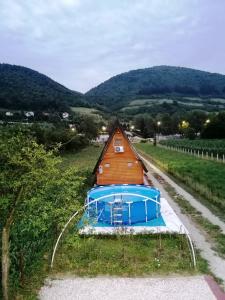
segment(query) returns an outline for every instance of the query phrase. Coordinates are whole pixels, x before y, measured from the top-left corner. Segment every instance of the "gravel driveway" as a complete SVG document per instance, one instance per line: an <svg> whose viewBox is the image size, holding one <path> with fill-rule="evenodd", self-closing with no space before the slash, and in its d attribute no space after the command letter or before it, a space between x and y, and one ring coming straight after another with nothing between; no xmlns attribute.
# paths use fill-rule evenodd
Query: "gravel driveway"
<svg viewBox="0 0 225 300"><path fill-rule="evenodd" d="M203 276L194 276L190 277L180 277L172 278L174 277L150 278L110 278L106 277L88 278L68 278L66 279L49 281L40 291L40 299L43 300L109 300L188 300L208 300L225 299L223 298L216 298L214 294Z"/></svg>

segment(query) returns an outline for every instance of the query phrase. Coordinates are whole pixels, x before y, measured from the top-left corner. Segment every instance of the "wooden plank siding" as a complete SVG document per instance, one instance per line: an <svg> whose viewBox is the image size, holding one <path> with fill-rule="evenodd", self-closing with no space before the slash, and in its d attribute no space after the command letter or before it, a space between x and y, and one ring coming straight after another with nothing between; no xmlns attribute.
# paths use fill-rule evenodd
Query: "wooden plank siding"
<svg viewBox="0 0 225 300"><path fill-rule="evenodd" d="M139 159L136 154L133 150L129 143L128 139L119 127L114 132L110 142L107 146L107 148L100 162L96 171L98 185L119 184L143 184L144 178L143 180L144 172L143 167ZM123 146L125 152L119 153L115 152L115 146Z"/></svg>

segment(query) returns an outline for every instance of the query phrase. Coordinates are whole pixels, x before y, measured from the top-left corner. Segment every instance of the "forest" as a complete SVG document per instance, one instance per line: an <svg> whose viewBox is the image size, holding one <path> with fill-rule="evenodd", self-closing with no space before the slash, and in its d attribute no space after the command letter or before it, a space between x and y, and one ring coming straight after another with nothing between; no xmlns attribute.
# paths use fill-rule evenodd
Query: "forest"
<svg viewBox="0 0 225 300"><path fill-rule="evenodd" d="M52 111L56 110L58 111L65 110L76 104L82 106L84 103L82 94L71 90L54 81L48 77L33 70L25 67L6 64L0 64L0 108L19 110Z"/></svg>

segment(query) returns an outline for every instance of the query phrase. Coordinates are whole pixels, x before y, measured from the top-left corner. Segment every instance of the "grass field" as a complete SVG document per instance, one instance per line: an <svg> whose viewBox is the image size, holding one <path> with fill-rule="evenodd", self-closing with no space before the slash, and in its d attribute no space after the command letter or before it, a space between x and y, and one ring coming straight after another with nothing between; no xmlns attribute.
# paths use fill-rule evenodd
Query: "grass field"
<svg viewBox="0 0 225 300"><path fill-rule="evenodd" d="M174 99L169 99L165 98L159 99L161 98L151 99L137 99L132 101L126 106L120 109L120 111L130 111L134 109L138 109L141 107L146 107L148 108L153 106L158 105L165 103L171 104L175 101L180 105L190 106L195 107L201 107L205 105L204 103L204 99L195 100L189 99L182 97L184 98Z"/></svg>
<svg viewBox="0 0 225 300"><path fill-rule="evenodd" d="M156 103L159 104L164 103L162 102L173 103L173 100L171 99L164 98L160 99L156 98L151 98L153 99L138 99L134 100L129 103L129 106L140 106L145 105L145 106L149 104L151 105Z"/></svg>
<svg viewBox="0 0 225 300"><path fill-rule="evenodd" d="M147 144L137 144L136 147L145 153L163 169L173 176L181 181L187 186L202 196L202 200L205 204L222 218L225 219L225 165L216 162L205 160L175 151L152 146L153 145Z"/></svg>
<svg viewBox="0 0 225 300"><path fill-rule="evenodd" d="M71 107L71 110L76 113L87 115L94 117L99 121L103 120L102 115L101 115L99 110L93 108L81 107Z"/></svg>
<svg viewBox="0 0 225 300"><path fill-rule="evenodd" d="M165 146L170 147L181 149L192 150L199 151L200 154L208 155L210 158L212 153L215 158L218 155L221 159L225 153L225 139L197 139L193 140L185 139L168 139L170 140L166 140L160 141L160 144Z"/></svg>
<svg viewBox="0 0 225 300"><path fill-rule="evenodd" d="M81 107L71 107L71 110L75 112L86 114L94 114L98 112L99 111L93 108Z"/></svg>
<svg viewBox="0 0 225 300"><path fill-rule="evenodd" d="M62 168L65 169L71 166L74 166L79 169L87 169L91 171L92 171L102 150L102 146L98 146L90 145L91 146L85 148L78 152L74 153L66 153L62 155L62 160L63 160L62 164Z"/></svg>

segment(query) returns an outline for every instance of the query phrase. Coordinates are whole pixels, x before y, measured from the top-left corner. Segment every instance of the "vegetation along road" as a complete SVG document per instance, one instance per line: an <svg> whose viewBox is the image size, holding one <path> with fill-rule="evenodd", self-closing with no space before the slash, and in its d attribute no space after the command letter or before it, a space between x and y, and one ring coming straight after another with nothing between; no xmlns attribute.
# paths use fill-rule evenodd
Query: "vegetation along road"
<svg viewBox="0 0 225 300"><path fill-rule="evenodd" d="M148 175L152 183L155 187L159 188L163 196L167 199L190 233L193 240L196 246L201 252L202 256L208 261L211 270L215 276L225 281L225 266L224 253L225 249L224 245L225 235L224 236L225 228L225 223L221 220L206 207L202 204L194 197L180 186L173 180L152 163L152 161L156 162L156 158L155 153L157 153L157 162L160 162L162 167L163 162L163 158L165 155L165 151L173 152L173 151L157 148L157 151L152 145L140 144L137 147L142 150L142 154L144 155L143 159L147 166L149 171ZM171 155L171 163L173 163L173 155ZM160 150L162 154L160 157ZM215 238L216 234L218 238ZM143 154L144 149L145 154Z"/></svg>

